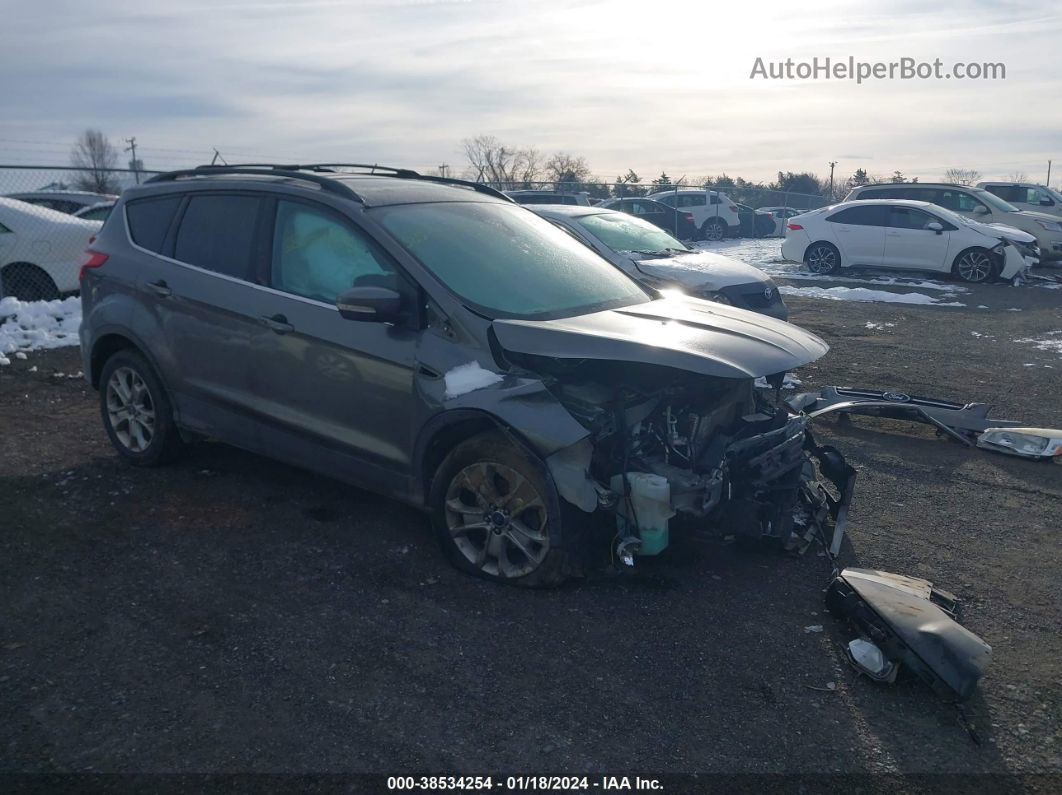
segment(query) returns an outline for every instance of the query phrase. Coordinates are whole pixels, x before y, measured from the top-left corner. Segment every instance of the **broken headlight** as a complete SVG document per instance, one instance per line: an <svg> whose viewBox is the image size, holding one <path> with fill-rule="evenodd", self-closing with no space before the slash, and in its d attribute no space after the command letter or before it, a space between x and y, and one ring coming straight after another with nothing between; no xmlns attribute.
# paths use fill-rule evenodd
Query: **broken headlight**
<svg viewBox="0 0 1062 795"><path fill-rule="evenodd" d="M982 433L977 442L979 447L1026 457L1041 458L1053 458L1062 464L1062 430L1039 428L989 428Z"/></svg>

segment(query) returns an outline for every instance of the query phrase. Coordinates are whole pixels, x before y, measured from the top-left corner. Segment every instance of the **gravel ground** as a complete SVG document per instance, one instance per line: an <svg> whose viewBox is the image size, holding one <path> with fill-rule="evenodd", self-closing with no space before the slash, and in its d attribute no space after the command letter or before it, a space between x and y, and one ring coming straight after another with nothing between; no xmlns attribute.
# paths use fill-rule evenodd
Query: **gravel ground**
<svg viewBox="0 0 1062 795"><path fill-rule="evenodd" d="M993 645L996 656L978 692L961 713L915 682L876 686L848 669L839 652L841 635L821 606L826 564L813 551L801 558L743 552L726 543L679 548L623 577L601 571L559 590L535 592L499 587L461 575L444 564L422 516L409 508L219 444L198 444L170 468L138 471L117 461L100 425L95 395L80 378L73 348L33 354L0 370L0 771L23 772L567 773L978 774L964 782L977 789L1029 788L1055 792L1062 783L1062 639L1060 633L1062 467L963 449L922 426L865 418L823 421L818 436L841 448L860 472L843 562L927 577L965 600L963 622ZM989 286L962 294L963 308L789 298L793 320L828 339L832 353L799 372L806 388L841 383L993 404L993 415L1062 427L1062 351L1017 340L1062 338L1062 290ZM859 778L861 791L895 791L895 778ZM906 788L957 786L954 778L927 778Z"/></svg>

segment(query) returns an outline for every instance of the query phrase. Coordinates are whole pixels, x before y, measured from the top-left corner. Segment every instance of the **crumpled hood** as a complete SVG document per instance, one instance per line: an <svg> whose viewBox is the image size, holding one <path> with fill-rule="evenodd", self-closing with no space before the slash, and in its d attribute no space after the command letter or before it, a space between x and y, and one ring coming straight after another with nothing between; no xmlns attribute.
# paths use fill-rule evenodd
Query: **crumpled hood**
<svg viewBox="0 0 1062 795"><path fill-rule="evenodd" d="M1036 241L1035 236L1029 233L1012 226L1006 224L998 223L987 224L970 220L970 224L975 230L992 237L998 237L1002 235L1013 241L1024 243L1031 243Z"/></svg>
<svg viewBox="0 0 1062 795"><path fill-rule="evenodd" d="M830 348L822 339L796 326L757 313L686 296L674 296L628 307L554 320L495 319L492 325L501 347L512 352L566 359L593 359L657 364L717 377L752 378L775 374L798 367L822 357Z"/></svg>
<svg viewBox="0 0 1062 795"><path fill-rule="evenodd" d="M635 253L630 254L638 270L650 276L671 280L686 287L713 290L740 284L757 283L770 284L770 278L758 269L736 259L715 253L702 251L679 254L672 257L656 258Z"/></svg>

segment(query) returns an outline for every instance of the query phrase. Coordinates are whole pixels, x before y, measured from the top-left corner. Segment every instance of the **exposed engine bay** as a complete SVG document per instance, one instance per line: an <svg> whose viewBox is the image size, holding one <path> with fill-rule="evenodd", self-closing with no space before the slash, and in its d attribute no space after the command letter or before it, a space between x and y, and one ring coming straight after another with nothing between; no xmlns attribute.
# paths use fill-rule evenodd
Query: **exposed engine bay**
<svg viewBox="0 0 1062 795"><path fill-rule="evenodd" d="M540 374L549 390L590 433L591 451L587 471L599 494L599 507L615 509L620 517L619 553L656 554L666 545L666 535L649 543L646 533L666 529L669 515L677 514L671 525L698 534L718 534L767 541L788 550L802 550L830 521L843 532L844 510L850 500L855 472L836 449L817 445L808 427L810 419L771 399L749 379L712 377L649 364L527 357L525 364ZM640 486L655 483L655 498L638 502Z"/></svg>

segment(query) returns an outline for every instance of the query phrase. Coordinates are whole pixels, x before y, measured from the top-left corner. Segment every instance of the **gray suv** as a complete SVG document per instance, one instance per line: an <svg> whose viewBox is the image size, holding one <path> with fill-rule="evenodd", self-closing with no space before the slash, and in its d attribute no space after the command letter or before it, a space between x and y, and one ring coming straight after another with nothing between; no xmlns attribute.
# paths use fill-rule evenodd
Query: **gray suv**
<svg viewBox="0 0 1062 795"><path fill-rule="evenodd" d="M823 460L819 472L848 472L836 452L817 447L806 430L807 417L769 403L752 382L761 375L778 384L784 372L822 356L828 347L812 334L770 317L642 286L564 232L489 187L397 169L319 165L207 167L165 174L124 192L86 256L82 271L83 322L80 331L85 376L99 392L103 425L119 455L136 465L169 461L185 443L207 436L424 507L447 556L459 568L488 578L526 585L553 584L579 567L592 537L590 515L601 512L613 526L601 541L629 560L667 547L668 518L677 511L700 532L713 528L788 545L807 534L793 515L826 516L817 491L808 487L809 455Z"/></svg>

